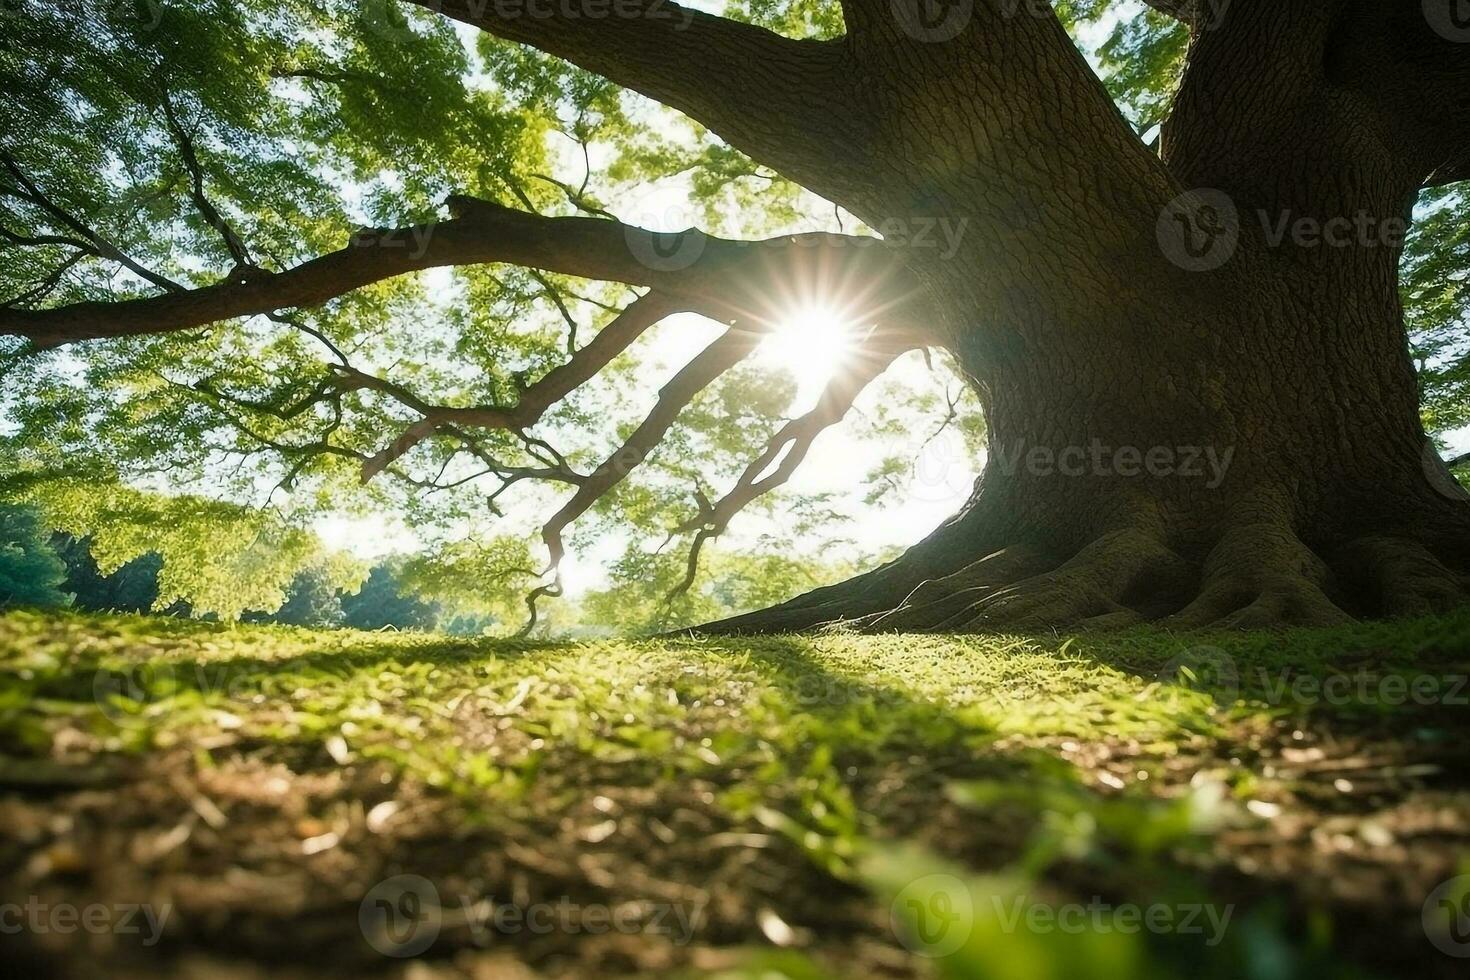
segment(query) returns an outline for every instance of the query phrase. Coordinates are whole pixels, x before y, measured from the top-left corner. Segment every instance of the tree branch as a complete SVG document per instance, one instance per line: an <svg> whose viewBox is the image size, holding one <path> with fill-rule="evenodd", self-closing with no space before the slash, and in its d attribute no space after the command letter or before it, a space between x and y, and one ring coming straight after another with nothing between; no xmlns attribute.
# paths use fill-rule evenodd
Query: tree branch
<svg viewBox="0 0 1470 980"><path fill-rule="evenodd" d="M74 215L56 203L28 178L16 160L6 152L0 150L0 162L21 187L22 191L0 191L39 207L81 236L88 243L90 250L102 257L119 263L140 277L168 291L183 291L185 287L143 266Z"/></svg>
<svg viewBox="0 0 1470 980"><path fill-rule="evenodd" d="M572 498L543 526L542 535L550 554L550 568L557 569L564 554L562 535L566 527L621 482L652 453L682 411L700 392L753 351L761 338L760 334L740 326L733 326L692 359L660 390L657 402L645 419L607 459L585 478Z"/></svg>
<svg viewBox="0 0 1470 980"><path fill-rule="evenodd" d="M680 308L678 304L659 294L651 293L635 301L581 349L522 392L516 404L510 407L490 406L453 407L429 404L396 384L349 369L342 370L344 389L371 389L387 395L419 413L422 418L405 430L395 441L363 465L362 481L368 481L419 443L447 425L467 426L520 432L538 422L545 411L602 370L613 358L629 348L648 328Z"/></svg>
<svg viewBox="0 0 1470 980"><path fill-rule="evenodd" d="M72 237L61 235L44 235L32 236L22 235L0 225L0 238L6 239L10 244L18 246L35 246L56 245L70 247L89 254L96 254L91 243Z"/></svg>
<svg viewBox="0 0 1470 980"><path fill-rule="evenodd" d="M852 134L853 113L842 111L851 88L842 43L788 39L762 28L687 8L669 0L620 0L611 16L599 18L556 4L499 3L488 0L409 0L414 3L511 41L527 44L687 114L742 151L821 193L833 168L845 165L831 153L833 134Z"/></svg>
<svg viewBox="0 0 1470 980"><path fill-rule="evenodd" d="M544 217L465 197L452 197L450 220L396 229L362 231L344 248L282 272L151 297L113 302L87 302L43 310L0 309L0 334L24 336L43 348L86 339L178 331L236 317L318 305L361 286L398 275L441 266L503 262L575 276L651 287L692 309L728 322L737 317L765 322L786 312L775 305L775 298L792 293L804 281L833 276L858 284L863 315L908 321L916 331L929 328L930 316L919 301L915 282L876 240L821 234L788 236L763 242L743 242L716 238L694 231L663 235L612 221L578 217Z"/></svg>
<svg viewBox="0 0 1470 980"><path fill-rule="evenodd" d="M166 92L161 99L166 122L178 148L183 162L191 178L190 198L202 217L221 237L239 272L253 266L246 247L230 225L209 200L204 187L204 170L198 158L193 139L177 118Z"/></svg>
<svg viewBox="0 0 1470 980"><path fill-rule="evenodd" d="M35 302L45 298L58 286L67 272L83 258L96 254L89 249L76 251L43 279L30 289L0 302L0 308L18 306Z"/></svg>
<svg viewBox="0 0 1470 980"><path fill-rule="evenodd" d="M731 520L754 500L786 483L804 460L817 437L846 416L859 394L913 345L902 337L886 338L871 335L859 349L856 364L842 368L823 391L816 406L804 415L789 421L769 440L763 452L748 464L733 488L712 505L701 498L699 514L676 529L676 533L694 531L695 536L690 548L685 577L669 594L670 600L688 590L696 578L702 548L709 541L723 534Z"/></svg>

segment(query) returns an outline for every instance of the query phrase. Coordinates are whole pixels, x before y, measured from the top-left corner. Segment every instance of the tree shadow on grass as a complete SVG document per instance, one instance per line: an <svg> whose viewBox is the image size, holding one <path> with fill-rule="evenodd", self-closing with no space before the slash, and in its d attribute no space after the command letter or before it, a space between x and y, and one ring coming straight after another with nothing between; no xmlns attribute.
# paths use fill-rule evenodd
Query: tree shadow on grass
<svg viewBox="0 0 1470 980"><path fill-rule="evenodd" d="M1140 698L1181 700L1182 735L1214 727L1209 747L1181 775L1190 782L1212 770L1227 770L1221 790L1235 797L1236 817L1250 818L1238 805L1260 790L1252 764L1292 762L1275 774L1306 799L1259 805L1257 813L1287 812L1298 827L1254 853L1272 852L1297 874L1261 873L1255 860L1232 862L1232 843L1190 841L1178 833L1179 806L1162 802L1188 791L1188 784L1099 784L1083 755L1076 768L1048 750L1018 749L985 723L982 708L956 709L944 699L895 682L833 669L808 638L739 642L730 647L757 658L795 692L836 692L835 705L819 697L797 697L814 715L848 712L853 703L871 703L917 733L913 744L892 744L923 759L929 779L913 794L865 803L892 840L916 840L972 869L1030 867L1072 895L1103 895L1116 902L1227 902L1244 910L1235 933L1223 947L1201 951L1181 936L1152 937L1165 962L1192 963L1190 972L1231 977L1264 954L1278 957L1300 976L1322 969L1397 972L1412 961L1424 975L1454 975L1457 964L1427 942L1418 909L1439 878L1454 873L1453 849L1437 848L1438 872L1417 864L1413 852L1386 859L1375 875L1359 875L1356 886L1333 888L1339 870L1363 860L1348 853L1321 860L1317 818L1352 816L1353 805L1333 807L1301 787L1324 779L1342 793L1351 779L1375 793L1358 807L1392 806L1392 790L1407 801L1415 790L1463 789L1469 769L1464 740L1446 736L1470 729L1470 714L1446 700L1465 677L1470 630L1437 619L1416 624L1367 624L1342 630L1189 638L1157 635L1036 638L1029 643L1049 654L1143 680ZM1083 857L1065 852L1078 841L1036 829L1067 819L1090 824ZM1326 679L1361 673L1371 698L1344 702ZM1375 760L1361 753L1373 740L1409 732L1419 744L1394 743ZM1435 679L1418 686L1428 703L1391 696L1406 674L1410 693L1416 677ZM1219 841L1262 836L1233 819L1220 827ZM1211 719L1205 726L1195 712L1203 700ZM1299 692L1318 692L1316 702L1303 703ZM955 789L973 805L955 807ZM1010 827L988 824L1009 814ZM855 779L854 796L867 795Z"/></svg>
<svg viewBox="0 0 1470 980"><path fill-rule="evenodd" d="M156 687L156 694L185 690L204 694L250 687L252 683L286 675L299 675L303 680L348 678L373 667L456 666L493 658L509 659L570 649L571 643L449 637L433 634L386 633L376 634L345 631L338 633L315 633L306 648L286 655L236 656L205 658L190 654L194 647L161 647L159 656L148 658L131 657L125 643L105 653L87 652L56 664L51 670L29 670L32 696L63 701L86 702L112 692L145 700ZM161 617L145 619L150 633L157 625L160 635L180 641L199 641L213 631L229 635L230 627L210 628L211 624L176 625L176 621ZM318 646L326 636L343 638L339 646Z"/></svg>
<svg viewBox="0 0 1470 980"><path fill-rule="evenodd" d="M1178 823L1194 772L1230 769L1233 755L1250 767L1262 757L1260 730L1238 727L1224 699L1185 683L1154 680L1193 639L1147 634L1136 637L989 639L818 637L647 641L633 645L617 676L586 679L613 686L575 706L581 719L548 743L495 824L470 824L452 806L412 834L343 839L337 850L379 876L403 870L498 900L518 887L539 901L565 895L584 905L699 892L714 909L699 940L720 947L769 941L766 911L809 935L822 958L854 976L875 972L882 962L864 950L897 945L888 920L889 893L864 868L873 853L908 854L909 843L948 860L947 872L1018 877L1048 901L1104 899L1113 903L1228 901L1242 908L1223 948L1204 948L1194 935L1148 936L1138 948L1167 975L1238 976L1250 955L1277 955L1303 972L1323 950L1301 950L1305 923L1336 917L1340 949L1365 963L1412 962L1433 976L1446 962L1399 928L1406 903L1355 906L1312 897L1308 874L1295 882L1222 868L1210 841L1179 833ZM291 688L390 669L411 687L417 671L501 666L500 685L549 673L595 658L596 647L356 635L338 649L310 637L299 651L198 660L204 673L171 680L169 689L205 694L241 684L240 694L282 698ZM285 924L268 909L230 911L184 945L249 958L307 962L355 973L386 964L364 945L356 920L364 886L361 873L332 883L304 877L308 912ZM1238 665L1294 663L1301 670L1353 662L1351 651L1395 643L1396 632L1217 640ZM598 972L615 972L584 936L497 937L529 963L574 961ZM98 669L126 673L112 654L67 660L33 683L56 700L91 701ZM300 734L309 754L283 757L268 745L250 750L314 776L341 768L323 746L335 727ZM1432 631L1404 639L1394 662L1445 667L1459 655ZM1020 931L989 939L1015 954L1062 957L1063 936ZM603 716L624 711L626 689L640 684L679 707L628 722ZM1102 778L1141 764L1129 752L1163 760L1154 779L1117 788ZM461 927L427 954L439 958L481 948ZM624 966L640 972L661 957L651 939ZM1248 710L1243 714L1325 731L1334 718L1281 719ZM1166 740L1167 725L1177 726L1178 744L1139 748L1135 743ZM585 833L613 819L617 831L595 841ZM1071 679L1051 687L1036 672L1049 668ZM1010 685L1010 702L997 705L988 688ZM466 729L464 753L487 747ZM1018 668L991 654L1014 648ZM976 668L973 682L944 658ZM1291 896L1273 910L1268 892ZM932 867L913 857L914 877ZM175 638L213 635L185 628ZM225 848L216 859L247 860ZM1311 852L1310 837L1291 846Z"/></svg>

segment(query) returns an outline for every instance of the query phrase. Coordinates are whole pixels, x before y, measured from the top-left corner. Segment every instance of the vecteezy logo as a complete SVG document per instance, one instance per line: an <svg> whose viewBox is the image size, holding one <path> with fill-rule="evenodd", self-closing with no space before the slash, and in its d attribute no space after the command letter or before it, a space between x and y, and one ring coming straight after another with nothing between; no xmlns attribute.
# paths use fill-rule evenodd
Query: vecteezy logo
<svg viewBox="0 0 1470 980"><path fill-rule="evenodd" d="M1220 704L1229 704L1234 702L1239 692L1239 674L1235 660L1219 648L1211 646L1198 646L1186 650L1169 661L1155 676L1159 682L1187 688L1209 694Z"/></svg>
<svg viewBox="0 0 1470 980"><path fill-rule="evenodd" d="M1447 40L1457 43L1470 43L1470 0L1423 0L1423 10L1425 18L1436 33Z"/></svg>
<svg viewBox="0 0 1470 980"><path fill-rule="evenodd" d="M360 15L365 28L391 42L406 42L413 38L415 32L403 7L392 0L362 0L360 7ZM426 5L437 11L441 5L435 2Z"/></svg>
<svg viewBox="0 0 1470 980"><path fill-rule="evenodd" d="M930 874L911 882L899 892L890 907L891 925L895 934L906 947L922 956L934 958L947 956L957 951L968 941L974 920L972 899L969 889L961 879L947 874Z"/></svg>
<svg viewBox="0 0 1470 980"><path fill-rule="evenodd" d="M953 39L968 25L973 15L974 0L891 0L891 8L895 18L906 35L925 43L937 43Z"/></svg>
<svg viewBox="0 0 1470 980"><path fill-rule="evenodd" d="M966 499L974 488L975 476L971 466L972 458L967 455L962 438L948 429L927 441L913 461L911 478L905 488L910 499L931 503L939 503Z"/></svg>
<svg viewBox="0 0 1470 980"><path fill-rule="evenodd" d="M1470 958L1470 875L1461 875L1443 882L1430 893L1422 909L1422 922L1426 935L1434 946L1447 955L1459 958Z"/></svg>
<svg viewBox="0 0 1470 980"><path fill-rule="evenodd" d="M377 884L364 896L359 909L359 926L364 937L373 948L384 955L401 958L415 956L429 948L438 937L442 923L442 913L437 890L433 883L419 875L404 874L389 878Z"/></svg>
<svg viewBox="0 0 1470 980"><path fill-rule="evenodd" d="M672 272L689 268L700 258L706 248L706 236L696 228L690 227L680 231L653 231L635 224L626 226L625 239L633 259L653 271ZM667 211L660 219L650 215L644 218L648 223L663 224L675 223L682 216Z"/></svg>
<svg viewBox="0 0 1470 980"><path fill-rule="evenodd" d="M1421 456L1422 468L1431 487L1437 492L1448 499L1458 501L1470 500L1470 492L1457 480L1446 466L1432 441L1426 439Z"/></svg>
<svg viewBox="0 0 1470 980"><path fill-rule="evenodd" d="M1220 268L1232 257L1239 242L1240 222L1238 211L1229 196L1218 190L1206 188L1188 191L1169 202L1160 213L1156 227L1158 243L1166 258L1180 268L1193 272L1204 272Z"/></svg>
<svg viewBox="0 0 1470 980"><path fill-rule="evenodd" d="M93 677L93 699L105 717L120 727L146 724L143 712L149 703L170 693L174 686L174 674L172 665L166 661L135 663L122 671L98 670Z"/></svg>

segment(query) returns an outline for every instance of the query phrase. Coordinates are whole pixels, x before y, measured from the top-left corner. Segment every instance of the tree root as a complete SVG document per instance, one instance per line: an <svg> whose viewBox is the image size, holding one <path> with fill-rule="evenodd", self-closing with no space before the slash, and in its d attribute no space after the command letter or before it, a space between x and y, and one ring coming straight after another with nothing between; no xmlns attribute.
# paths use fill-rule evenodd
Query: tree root
<svg viewBox="0 0 1470 980"><path fill-rule="evenodd" d="M1135 527L1102 534L1066 559L1022 541L949 571L897 592L893 583L916 580L904 558L880 571L800 597L792 602L701 628L699 632L740 633L799 631L830 625L865 632L974 632L1007 629L1111 629L1152 621L1172 629L1258 629L1341 624L1354 616L1411 616L1441 613L1470 602L1470 578L1441 563L1424 544L1406 537L1364 536L1334 550L1326 561L1283 523L1253 523L1232 528L1219 537L1201 560L1182 555L1158 534Z"/></svg>
<svg viewBox="0 0 1470 980"><path fill-rule="evenodd" d="M1061 624L1083 629L1120 627L1145 620L1146 614L1140 604L1157 602L1160 596L1177 592L1181 585L1191 584L1195 575L1187 562L1153 535L1139 530L1123 530L1101 536L1055 569L992 591L946 625L950 628L968 632L1003 627L1035 628Z"/></svg>
<svg viewBox="0 0 1470 980"><path fill-rule="evenodd" d="M1165 625L1178 628L1256 629L1286 626L1326 626L1348 621L1352 618L1327 595L1333 579L1326 563L1309 549L1291 530L1272 524L1251 524L1232 529L1224 534L1203 563L1201 593L1183 609L1164 620Z"/></svg>
<svg viewBox="0 0 1470 980"><path fill-rule="evenodd" d="M987 557L950 576L921 585L899 609L858 623L861 627L876 630L914 630L968 631L997 627L1033 627L1064 623L1087 627L1098 625L1123 625L1143 619L1143 614L1123 602L1191 576L1186 562L1151 535L1137 530L1124 530L1100 537L1062 564L1047 560L1040 551L1021 545Z"/></svg>
<svg viewBox="0 0 1470 980"><path fill-rule="evenodd" d="M940 629L998 588L1022 578L1029 577L1054 567L1057 563L1035 549L1018 545L981 559L952 574L922 583L896 608L857 620L855 627L876 632Z"/></svg>
<svg viewBox="0 0 1470 980"><path fill-rule="evenodd" d="M1342 549L1336 557L1335 564L1354 593L1364 598L1364 605L1371 614L1390 617L1432 615L1446 612L1470 600L1470 578L1456 574L1435 558L1423 544L1407 539L1379 536L1359 538Z"/></svg>

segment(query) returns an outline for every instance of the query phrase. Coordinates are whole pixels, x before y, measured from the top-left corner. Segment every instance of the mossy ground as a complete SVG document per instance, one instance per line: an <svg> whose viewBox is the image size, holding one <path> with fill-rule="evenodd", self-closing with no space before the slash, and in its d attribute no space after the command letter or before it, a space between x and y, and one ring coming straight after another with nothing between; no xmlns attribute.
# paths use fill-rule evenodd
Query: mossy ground
<svg viewBox="0 0 1470 980"><path fill-rule="evenodd" d="M1422 910L1438 885L1470 870L1470 616L1283 634L916 637L845 636L540 644L17 612L0 617L0 897L25 911L106 905L99 929L64 931L53 918L0 936L8 960L56 976L484 977L617 975L1066 977L1158 976L1459 975L1466 961L1446 955L1459 935ZM112 927L134 902L163 917L158 935ZM1464 898L1450 885L1444 910Z"/></svg>

